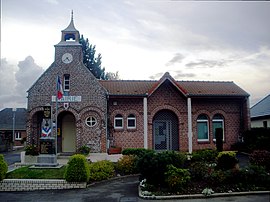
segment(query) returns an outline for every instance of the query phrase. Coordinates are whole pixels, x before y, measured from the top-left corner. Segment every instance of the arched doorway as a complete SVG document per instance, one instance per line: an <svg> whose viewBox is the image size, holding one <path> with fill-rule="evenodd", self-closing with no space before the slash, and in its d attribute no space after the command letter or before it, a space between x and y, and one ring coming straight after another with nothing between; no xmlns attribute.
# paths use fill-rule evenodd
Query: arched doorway
<svg viewBox="0 0 270 202"><path fill-rule="evenodd" d="M162 110L158 112L154 115L153 122L153 138L154 150L159 151L169 150L173 150L177 151L179 150L179 146L178 119L177 117L172 111L168 110Z"/></svg>
<svg viewBox="0 0 270 202"><path fill-rule="evenodd" d="M75 152L76 150L76 131L75 118L73 114L69 112L63 112L59 118L60 120L60 128L61 134L60 132L61 137L61 141L58 145L62 148L62 152Z"/></svg>

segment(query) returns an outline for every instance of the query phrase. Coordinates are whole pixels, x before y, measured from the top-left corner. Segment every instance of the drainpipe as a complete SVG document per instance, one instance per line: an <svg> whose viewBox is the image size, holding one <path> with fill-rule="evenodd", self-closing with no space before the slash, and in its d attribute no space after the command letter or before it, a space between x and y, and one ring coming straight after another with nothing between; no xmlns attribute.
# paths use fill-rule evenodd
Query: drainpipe
<svg viewBox="0 0 270 202"><path fill-rule="evenodd" d="M192 111L191 102L191 98L189 98L187 99L188 115L188 148L190 155L192 152Z"/></svg>
<svg viewBox="0 0 270 202"><path fill-rule="evenodd" d="M106 153L108 148L109 148L109 144L108 140L109 134L108 126L109 118L108 119L109 115L108 117L109 109L109 103L108 105L109 99L109 95L110 94L106 93L106 105L105 120L106 135Z"/></svg>
<svg viewBox="0 0 270 202"><path fill-rule="evenodd" d="M147 123L148 125L147 112L147 95L149 94L146 94L146 97L143 98L143 106L144 122L144 148L147 149L148 147L148 133L147 135L148 130L148 126Z"/></svg>

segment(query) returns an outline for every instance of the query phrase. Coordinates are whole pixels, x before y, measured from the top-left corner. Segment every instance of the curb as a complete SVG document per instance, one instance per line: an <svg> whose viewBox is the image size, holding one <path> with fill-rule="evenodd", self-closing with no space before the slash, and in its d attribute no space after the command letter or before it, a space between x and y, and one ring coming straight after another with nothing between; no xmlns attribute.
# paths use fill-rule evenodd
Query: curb
<svg viewBox="0 0 270 202"><path fill-rule="evenodd" d="M255 195L259 194L261 195L266 194L270 194L270 191L254 191L240 192L222 193L216 193L209 195L211 196L206 196L202 194L183 195L179 195L161 196L154 196L156 195L148 196L144 196L142 193L140 186L138 186L138 189L139 197L143 199L155 199L160 200L167 199L204 199L209 198L226 197L236 196L251 195Z"/></svg>

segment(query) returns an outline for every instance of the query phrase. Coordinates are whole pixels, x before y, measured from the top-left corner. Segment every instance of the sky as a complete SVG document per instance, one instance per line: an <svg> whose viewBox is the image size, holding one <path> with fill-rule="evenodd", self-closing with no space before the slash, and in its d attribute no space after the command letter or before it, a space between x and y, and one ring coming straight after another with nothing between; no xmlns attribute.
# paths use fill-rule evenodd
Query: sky
<svg viewBox="0 0 270 202"><path fill-rule="evenodd" d="M27 107L26 92L39 77L54 61L54 46L61 40L61 31L67 27L71 18L71 9L74 13L74 23L76 28L84 37L89 39L90 43L96 45L96 51L102 55L102 65L107 72L119 72L120 78L127 80L158 80L165 72L169 72L176 80L229 81L234 82L250 94L250 105L253 105L270 93L270 1L199 1L153 0L40 0L1 0L1 56L0 79L0 109L8 107Z"/></svg>

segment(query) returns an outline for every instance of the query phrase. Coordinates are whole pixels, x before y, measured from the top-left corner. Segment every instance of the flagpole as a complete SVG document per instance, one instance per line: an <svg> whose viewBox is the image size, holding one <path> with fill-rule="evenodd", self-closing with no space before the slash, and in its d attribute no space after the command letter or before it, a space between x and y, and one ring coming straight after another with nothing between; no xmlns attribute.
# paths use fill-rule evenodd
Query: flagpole
<svg viewBox="0 0 270 202"><path fill-rule="evenodd" d="M58 76L57 74L56 81L56 112L55 127L55 153L57 157L57 137L58 139L57 134L58 136L57 132L58 134L57 128L58 130L57 126L57 122L58 110Z"/></svg>

